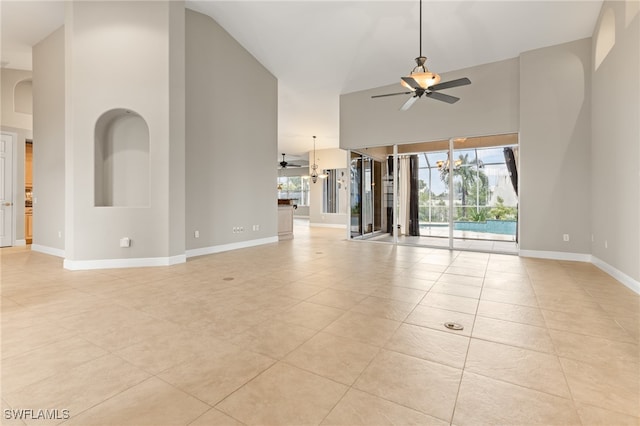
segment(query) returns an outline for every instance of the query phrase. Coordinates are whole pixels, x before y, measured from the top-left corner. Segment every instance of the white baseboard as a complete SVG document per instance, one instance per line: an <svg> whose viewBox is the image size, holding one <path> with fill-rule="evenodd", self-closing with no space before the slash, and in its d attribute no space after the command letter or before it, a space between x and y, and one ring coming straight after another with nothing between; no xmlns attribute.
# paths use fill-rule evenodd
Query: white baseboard
<svg viewBox="0 0 640 426"><path fill-rule="evenodd" d="M70 270L84 270L107 269L142 267L169 266L186 262L186 255L178 255L169 257L145 258L115 259L83 260L75 260L65 259L63 265L64 268Z"/></svg>
<svg viewBox="0 0 640 426"><path fill-rule="evenodd" d="M65 259L63 263L64 268L70 270L83 270L106 269L141 267L168 266L186 262L187 258L204 255L251 247L278 242L278 236L221 245L188 250L182 255L169 257L147 258L113 259L85 260L77 260ZM55 249L43 246L33 245L31 250L61 257L65 256L64 250Z"/></svg>
<svg viewBox="0 0 640 426"><path fill-rule="evenodd" d="M16 240L14 246L26 246L26 240L24 239L20 239L22 240Z"/></svg>
<svg viewBox="0 0 640 426"><path fill-rule="evenodd" d="M64 258L65 256L65 252L64 250L36 244L32 244L31 246L31 250L37 252Z"/></svg>
<svg viewBox="0 0 640 426"><path fill-rule="evenodd" d="M591 262L592 257L590 254L574 253L564 252L548 251L528 250L524 250L520 249L519 252L519 256L524 257L540 258L544 259L559 260L568 261Z"/></svg>
<svg viewBox="0 0 640 426"><path fill-rule="evenodd" d="M640 294L640 282L598 258L589 254L573 253L530 250L520 250L518 254L522 257L529 257L556 260L569 261L578 261L591 263L611 276L633 291L637 294Z"/></svg>
<svg viewBox="0 0 640 426"><path fill-rule="evenodd" d="M640 282L631 277L619 270L596 257L592 255L592 263L600 269L607 273L614 278L619 281L637 294L640 294Z"/></svg>
<svg viewBox="0 0 640 426"><path fill-rule="evenodd" d="M318 227L331 228L342 229L346 229L347 225L343 224L337 224L319 223L309 223L309 226L312 227Z"/></svg>
<svg viewBox="0 0 640 426"><path fill-rule="evenodd" d="M228 251L257 246L266 244L277 243L278 241L278 236L271 237L226 244L186 250L186 256L187 258L218 253Z"/></svg>

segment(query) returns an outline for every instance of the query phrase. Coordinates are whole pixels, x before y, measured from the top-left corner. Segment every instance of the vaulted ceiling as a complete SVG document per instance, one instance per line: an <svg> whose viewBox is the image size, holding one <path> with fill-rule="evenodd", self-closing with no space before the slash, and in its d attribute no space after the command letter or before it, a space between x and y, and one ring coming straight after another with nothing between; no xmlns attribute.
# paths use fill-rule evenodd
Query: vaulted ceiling
<svg viewBox="0 0 640 426"><path fill-rule="evenodd" d="M413 58L419 55L419 4L417 0L373 1L248 1L186 0L186 7L211 16L278 78L279 90L278 151L299 155L312 149L312 135L317 135L317 149L337 147L339 142L339 94L396 83L414 67ZM602 4L602 0L541 1L423 0L423 54L429 58L427 65L434 71L441 73L518 56L522 52L591 36ZM2 22L2 67L31 69L30 48L64 23L64 3L59 1L3 1L0 6Z"/></svg>

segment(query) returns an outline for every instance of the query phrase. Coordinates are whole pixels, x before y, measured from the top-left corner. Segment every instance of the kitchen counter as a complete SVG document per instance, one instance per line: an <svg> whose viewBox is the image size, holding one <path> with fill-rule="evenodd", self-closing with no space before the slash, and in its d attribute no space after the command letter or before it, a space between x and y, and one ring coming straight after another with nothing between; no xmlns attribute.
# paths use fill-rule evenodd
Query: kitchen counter
<svg viewBox="0 0 640 426"><path fill-rule="evenodd" d="M30 207L25 207L25 239L27 244L31 244L32 243L33 231L33 209L30 205Z"/></svg>
<svg viewBox="0 0 640 426"><path fill-rule="evenodd" d="M291 204L282 204L278 203L278 236L279 240L288 240L293 239L293 214L294 206Z"/></svg>

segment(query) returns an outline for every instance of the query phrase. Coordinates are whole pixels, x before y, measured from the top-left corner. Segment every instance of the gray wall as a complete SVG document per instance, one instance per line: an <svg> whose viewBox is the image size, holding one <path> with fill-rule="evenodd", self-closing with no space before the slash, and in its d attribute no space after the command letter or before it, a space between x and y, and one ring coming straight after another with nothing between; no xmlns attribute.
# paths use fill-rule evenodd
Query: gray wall
<svg viewBox="0 0 640 426"><path fill-rule="evenodd" d="M462 98L455 105L429 99L421 99L407 111L399 111L400 107L409 96L395 96L375 99L371 99L372 95L401 92L404 88L398 83L378 88L348 94L340 96L340 148L348 149L447 139L454 136L477 136L517 132L519 127L519 62L518 58L487 64L452 72L442 74L442 82L468 76L472 85L445 90L447 94Z"/></svg>
<svg viewBox="0 0 640 426"><path fill-rule="evenodd" d="M277 156L277 80L211 18L187 9L186 14L186 189L186 249L193 249L238 243L277 236L277 197L275 160ZM233 227L244 227L244 233L233 233ZM259 231L253 231L253 225L259 225ZM200 233L200 238L193 237L196 230Z"/></svg>
<svg viewBox="0 0 640 426"><path fill-rule="evenodd" d="M65 61L64 28L60 28L33 47L33 93L34 141L33 179L34 183L33 225L34 227L33 244L61 251L65 249L65 121Z"/></svg>
<svg viewBox="0 0 640 426"><path fill-rule="evenodd" d="M590 253L590 193L589 184L590 152L590 38L524 53L520 57L445 74L443 81L465 76L471 79L472 85L446 91L462 98L460 102L450 105L430 100L420 100L407 112L396 111L404 97L370 99L370 95L398 91L396 85L341 96L341 148L352 148L444 139L461 136L476 136L520 132L520 246L522 250L563 252L585 254ZM565 233L570 235L569 243L562 240Z"/></svg>
<svg viewBox="0 0 640 426"><path fill-rule="evenodd" d="M593 242L591 249L594 256L640 282L640 128L638 124L640 120L640 19L637 8L633 9L632 2L607 1L603 5L602 12L593 36L594 50L601 39L601 24L604 13L613 13L615 17L615 44L596 69L594 63L588 64L593 71L592 87L593 99L591 119L592 123L591 178L592 191L591 202Z"/></svg>
<svg viewBox="0 0 640 426"><path fill-rule="evenodd" d="M591 83L590 78L591 38L578 41L522 53L520 57L520 186L519 190L520 208L520 249L525 250L548 251L590 254L590 157ZM570 242L564 242L562 234L569 234Z"/></svg>
<svg viewBox="0 0 640 426"><path fill-rule="evenodd" d="M169 105L169 115L170 119L169 138L168 188L169 192L168 203L168 223L164 226L168 228L169 248L169 256L183 256L186 249L186 175L186 162L185 158L186 140L186 119L185 115L186 95L185 53L186 31L186 25L185 6L183 1L169 1L169 8Z"/></svg>
<svg viewBox="0 0 640 426"><path fill-rule="evenodd" d="M180 94L184 82L178 69L174 74L171 66L173 37L178 37L178 46L183 39L184 24L178 25L183 15L181 2L71 2L66 4L65 32L66 80L65 95L66 102L66 235L65 242L66 260L71 262L112 259L166 258L176 254L169 240L172 225L171 206L184 209L180 196L175 196L170 190L172 163L181 161L181 154L173 155L184 145L181 135L185 126L171 105L174 93ZM94 146L95 123L102 114L115 108L126 108L138 112L148 124L150 141L149 168L150 182L148 207L94 207ZM130 248L121 248L118 240L123 237L129 237L133 241ZM185 231L178 218L176 226ZM177 165L177 177L182 166Z"/></svg>
<svg viewBox="0 0 640 426"><path fill-rule="evenodd" d="M185 232L191 237L189 248L200 248L277 236L276 171L273 160L276 156L277 136L277 80L210 18L184 9L182 2L152 3L102 3L70 4L67 9L66 25L34 48L34 90L38 148L34 168L38 205L34 210L35 244L64 251L69 261L177 256L184 255L186 247ZM95 122L104 111L125 106L139 113L150 126L150 204L143 208L93 207L93 143ZM112 50L113 40L101 37L119 26L120 31L136 31L144 26L157 28L156 32L130 35L127 46ZM235 78L251 79L256 85L243 91L228 82ZM133 239L131 249L118 248L118 239L124 235ZM128 55L130 66L124 74L119 65ZM189 142L187 146L185 110L189 117ZM244 226L243 234L232 233L234 226ZM121 27L132 20L143 19L142 23ZM200 230L201 239L193 239L194 230ZM190 77L189 88L185 87L185 75ZM72 87L65 87L65 80L74 82ZM144 50L145 62L137 60ZM252 231L252 225L260 225L259 231ZM246 70L246 76L239 75L237 70ZM121 57L117 62L110 56L115 54ZM184 32L188 23L189 38Z"/></svg>

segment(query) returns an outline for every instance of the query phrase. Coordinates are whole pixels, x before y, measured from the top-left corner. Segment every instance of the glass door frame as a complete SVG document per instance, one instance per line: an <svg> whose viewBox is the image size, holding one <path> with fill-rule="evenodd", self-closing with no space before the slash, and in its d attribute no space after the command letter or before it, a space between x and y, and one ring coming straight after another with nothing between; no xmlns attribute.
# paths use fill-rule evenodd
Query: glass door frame
<svg viewBox="0 0 640 426"><path fill-rule="evenodd" d="M376 164L381 162L372 157L354 150L348 150L350 180L349 181L348 202L349 208L347 232L348 239L365 239L374 235L380 231L380 220L382 212L376 213L376 208L382 208L376 201L382 190L382 167L380 167L380 172L381 176L377 176L376 171ZM356 171L359 183L359 199L354 201L359 203L359 212L357 216L353 216L353 189L352 187L354 179L351 175L352 169L352 162L357 162ZM370 212L371 226L371 230L367 231L369 223L365 223L365 210ZM359 231L354 233L353 228L353 218L358 217L358 227ZM366 179L367 174L365 169L369 170L369 180ZM368 190L370 197L364 197ZM365 208L365 202L371 205ZM380 186L376 183L380 179Z"/></svg>
<svg viewBox="0 0 640 426"><path fill-rule="evenodd" d="M454 143L454 139L450 137L449 142L449 150L448 155L450 159L448 162L449 171L448 169L449 176L448 183L449 206L449 210L448 214L449 224L448 223L449 233L448 244L449 250L454 250L454 173L455 161L453 161Z"/></svg>

